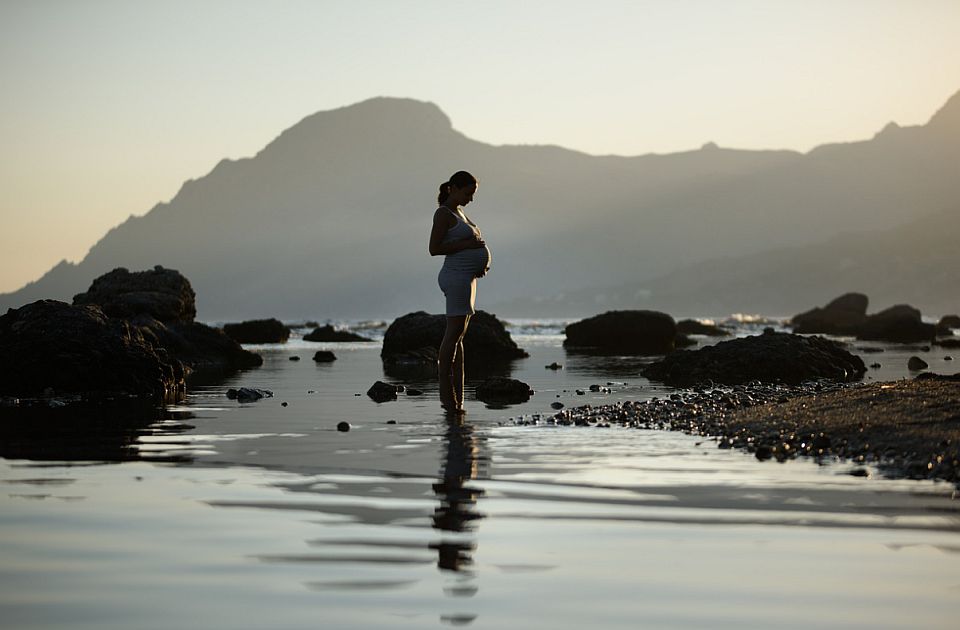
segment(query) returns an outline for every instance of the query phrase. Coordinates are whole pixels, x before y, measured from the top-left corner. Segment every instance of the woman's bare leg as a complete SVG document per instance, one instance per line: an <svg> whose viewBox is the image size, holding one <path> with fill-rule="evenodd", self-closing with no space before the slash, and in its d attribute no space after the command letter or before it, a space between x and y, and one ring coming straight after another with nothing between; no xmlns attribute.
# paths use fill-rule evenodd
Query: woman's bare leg
<svg viewBox="0 0 960 630"><path fill-rule="evenodd" d="M438 364L439 393L442 406L451 409L457 409L462 403L462 383L460 389L460 398L458 399L454 384L454 369L455 357L467 326L468 316L447 316L446 321L446 330L439 351ZM460 378L462 382L462 358L460 364Z"/></svg>

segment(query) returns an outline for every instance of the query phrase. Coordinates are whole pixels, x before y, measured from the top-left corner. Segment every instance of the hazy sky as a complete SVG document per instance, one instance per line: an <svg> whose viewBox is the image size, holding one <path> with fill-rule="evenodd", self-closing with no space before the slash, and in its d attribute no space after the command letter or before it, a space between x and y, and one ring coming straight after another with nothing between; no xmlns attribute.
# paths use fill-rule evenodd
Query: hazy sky
<svg viewBox="0 0 960 630"><path fill-rule="evenodd" d="M11 291L38 277L63 258L77 262L108 229L174 195L185 180L205 175L220 159L249 156L306 115L381 95L410 97L437 103L465 135L491 144L555 144L591 153L628 155L693 149L710 140L727 147L808 149L820 143L868 138L892 119L902 125L923 124L960 86L960 0L845 0L481 1L421 0L271 1L0 0L0 291Z"/></svg>

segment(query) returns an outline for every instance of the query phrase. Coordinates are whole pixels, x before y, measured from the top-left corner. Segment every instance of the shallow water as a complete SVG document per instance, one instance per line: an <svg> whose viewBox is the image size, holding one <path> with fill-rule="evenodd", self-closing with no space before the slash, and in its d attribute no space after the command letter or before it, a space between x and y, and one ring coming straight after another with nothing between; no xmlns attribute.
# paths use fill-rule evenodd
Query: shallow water
<svg viewBox="0 0 960 630"><path fill-rule="evenodd" d="M450 422L441 414L430 377L383 375L378 344L312 344L295 338L283 346L260 346L265 366L218 384L195 388L185 402L135 440L140 462L0 460L0 615L5 627L138 628L353 628L467 626L481 628L678 627L954 627L960 605L960 507L949 484L851 477L849 464L832 461L761 462L740 452L718 449L712 440L675 433L616 428L514 426L509 419L551 412L549 403L593 404L650 398L672 392L637 376L642 359L566 355L558 329L526 326L513 334L532 357L515 363L510 373L537 390L529 403L496 410L470 398L474 381L468 382L468 414L463 422ZM423 389L427 394L377 405L362 394L378 378ZM884 352L864 356L885 366L869 375L885 379L905 377L909 349L883 345ZM243 385L271 389L276 396L249 405L225 399L225 388ZM339 360L317 365L310 359L316 349L333 349ZM936 349L922 355L936 372L949 364ZM612 383L610 394L574 394L594 383ZM334 429L341 419L353 425L347 434ZM557 372L543 368L556 360L566 368Z"/></svg>

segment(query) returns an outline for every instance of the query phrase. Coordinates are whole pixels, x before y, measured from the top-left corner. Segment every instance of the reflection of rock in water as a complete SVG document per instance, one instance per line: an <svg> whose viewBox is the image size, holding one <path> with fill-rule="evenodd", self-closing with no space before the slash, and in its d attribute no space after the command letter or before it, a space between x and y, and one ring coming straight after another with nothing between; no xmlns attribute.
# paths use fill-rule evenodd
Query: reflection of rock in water
<svg viewBox="0 0 960 630"><path fill-rule="evenodd" d="M441 479L432 486L440 501L440 505L435 511L433 518L433 527L439 530L460 533L473 531L473 521L483 518L482 514L475 509L477 500L483 491L464 484L478 477L480 466L486 461L480 454L480 440L474 435L473 428L462 419L450 417L446 437L447 452L441 471ZM464 566L472 563L471 553L475 547L474 543L461 541L441 541L430 546L438 551L438 567L458 572Z"/></svg>
<svg viewBox="0 0 960 630"><path fill-rule="evenodd" d="M142 455L138 444L139 438L145 435L169 435L181 433L194 427L181 422L193 416L189 413L164 411L151 404L131 404L81 407L53 408L41 405L0 409L0 457L8 459L24 459L44 461L128 461L141 459ZM181 461L191 459L181 454L166 454L151 451L150 461Z"/></svg>

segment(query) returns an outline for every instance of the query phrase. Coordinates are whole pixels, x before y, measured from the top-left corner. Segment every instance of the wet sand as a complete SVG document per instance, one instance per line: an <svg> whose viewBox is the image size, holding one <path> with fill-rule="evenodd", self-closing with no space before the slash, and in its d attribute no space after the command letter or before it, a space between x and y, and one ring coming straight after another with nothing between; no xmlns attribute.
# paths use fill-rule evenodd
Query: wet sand
<svg viewBox="0 0 960 630"><path fill-rule="evenodd" d="M719 448L741 448L761 459L789 460L799 456L834 458L875 465L887 476L917 479L938 479L960 484L960 382L955 377L891 381L851 385L809 383L794 387L756 383L727 390L685 390L666 399L572 408L554 415L548 422L594 426L624 425L640 428L667 429L716 438ZM869 476L867 468L856 468L851 474Z"/></svg>
<svg viewBox="0 0 960 630"><path fill-rule="evenodd" d="M724 436L769 436L776 432L771 449L788 445L800 453L814 456L832 453L859 461L874 461L886 474L916 478L936 478L960 483L960 381L928 380L902 380L870 384L823 393L805 395L780 403L773 403L738 411L726 420ZM815 444L812 449L805 449L804 442ZM754 449L760 456L767 452L762 449Z"/></svg>

